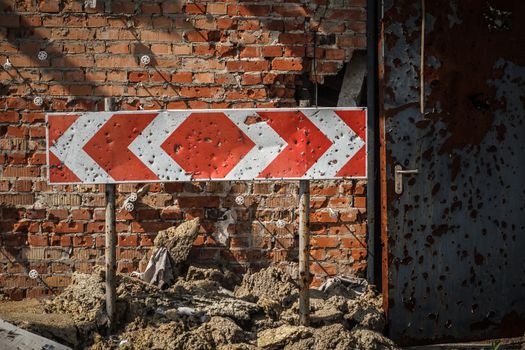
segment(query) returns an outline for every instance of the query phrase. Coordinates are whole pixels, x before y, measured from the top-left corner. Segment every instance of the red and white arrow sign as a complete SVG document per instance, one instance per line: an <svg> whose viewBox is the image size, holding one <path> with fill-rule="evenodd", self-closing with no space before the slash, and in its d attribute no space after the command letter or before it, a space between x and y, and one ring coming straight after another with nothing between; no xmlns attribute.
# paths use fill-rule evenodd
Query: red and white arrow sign
<svg viewBox="0 0 525 350"><path fill-rule="evenodd" d="M311 179L366 178L366 110L359 108L307 108L301 109L188 110L179 110L132 112L96 112L47 115L47 137L49 180L51 184L86 183L160 182L204 180Z"/></svg>

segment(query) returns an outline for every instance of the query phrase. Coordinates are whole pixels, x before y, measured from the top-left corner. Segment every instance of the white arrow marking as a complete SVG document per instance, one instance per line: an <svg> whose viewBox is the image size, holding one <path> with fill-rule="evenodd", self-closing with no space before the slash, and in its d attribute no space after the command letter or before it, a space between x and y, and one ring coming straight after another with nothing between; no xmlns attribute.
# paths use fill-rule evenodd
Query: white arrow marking
<svg viewBox="0 0 525 350"><path fill-rule="evenodd" d="M224 112L229 119L247 135L256 144L236 165L228 174L224 179L229 180L251 180L256 178L277 156L287 145L287 142L282 139L276 131L263 121L250 124L244 123L248 117L259 117L256 111L244 110L240 111Z"/></svg>
<svg viewBox="0 0 525 350"><path fill-rule="evenodd" d="M76 120L53 145L50 145L50 149L64 165L65 165L84 183L113 183L114 181L111 176L92 159L83 149L86 144L102 127L110 118L115 113L109 112L100 112L96 113L87 113L79 116Z"/></svg>
<svg viewBox="0 0 525 350"><path fill-rule="evenodd" d="M163 111L141 132L129 146L128 149L132 152L151 170L158 176L160 180L169 181L178 181L191 180L191 174L186 174L184 169L167 153L160 147L167 139L188 117L193 112L189 111L179 111L175 112Z"/></svg>
<svg viewBox="0 0 525 350"><path fill-rule="evenodd" d="M307 172L303 177L314 178L335 178L338 171L366 144L338 115L331 110L302 110L302 112L328 137L333 144L317 161Z"/></svg>

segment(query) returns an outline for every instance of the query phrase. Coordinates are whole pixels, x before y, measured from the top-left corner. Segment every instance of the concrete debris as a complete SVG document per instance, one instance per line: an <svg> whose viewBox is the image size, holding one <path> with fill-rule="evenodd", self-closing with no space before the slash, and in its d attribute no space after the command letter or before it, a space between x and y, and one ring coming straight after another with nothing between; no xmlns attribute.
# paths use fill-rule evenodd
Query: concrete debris
<svg viewBox="0 0 525 350"><path fill-rule="evenodd" d="M183 223L176 227L171 227L165 230L159 232L154 241L155 249L151 257L143 274L140 275L144 281L155 285L161 288L167 288L172 285L175 278L181 274L182 265L184 264L189 254L199 230L200 224L199 218L194 219Z"/></svg>
<svg viewBox="0 0 525 350"><path fill-rule="evenodd" d="M289 350L310 349L396 349L395 345L377 331L384 325L380 299L369 286L361 295L350 297L343 295L349 293L328 293L318 290L311 290L311 327L300 326L298 322L298 298L296 286L290 273L281 268L273 266L254 273L246 274L238 286L234 286L232 281L240 281L233 273L216 268L190 266L184 276L179 276L171 288L163 289L135 278L117 275L117 331L111 336L105 336L105 307L103 271L98 268L91 274L75 273L70 286L60 295L45 303L45 310L50 313L67 315L78 331L76 338L71 338L67 345L77 349L240 349L285 349Z"/></svg>
<svg viewBox="0 0 525 350"><path fill-rule="evenodd" d="M176 227L171 227L165 230L159 232L154 241L155 247L166 247L174 264L180 264L186 261L194 242L199 229L200 221L199 217L185 222Z"/></svg>
<svg viewBox="0 0 525 350"><path fill-rule="evenodd" d="M264 298L276 301L286 307L298 298L298 287L290 274L277 267L272 266L252 274L245 274L241 284L238 288L235 289L235 296L247 300L254 302Z"/></svg>
<svg viewBox="0 0 525 350"><path fill-rule="evenodd" d="M384 329L386 321L382 309L382 297L374 292L372 288L368 287L365 293L357 298L348 300L347 304L348 308L348 311L345 316L345 319L362 327L377 331L381 331Z"/></svg>
<svg viewBox="0 0 525 350"><path fill-rule="evenodd" d="M198 233L200 225L200 218L196 218L192 220L183 222L183 223L176 227L171 227L163 231L159 231L154 241L154 245L156 248L165 247L169 253L176 277L180 272L178 268L180 269L181 265L185 263Z"/></svg>
<svg viewBox="0 0 525 350"><path fill-rule="evenodd" d="M356 327L350 332L353 342L355 348L365 350L393 350L398 348L393 342L393 341L387 338L383 335L381 333L364 328Z"/></svg>
<svg viewBox="0 0 525 350"><path fill-rule="evenodd" d="M106 327L104 270L96 266L91 274L73 273L71 284L58 296L46 301L26 300L19 302L0 301L0 318L35 333L76 349L168 349L183 350L188 349L250 350L254 349L315 350L333 349L337 350L358 349L362 350L399 349L392 341L381 334L385 326L381 296L363 279L342 276L329 279L318 289L310 290L311 327L299 326L298 308L297 269L292 265L272 266L256 272L245 274L242 279L230 271L217 267L188 266L185 273L174 278L171 287L163 289L139 279L121 275L117 275L117 322L115 334L105 337ZM155 241L157 248L171 249L177 265L182 266L189 251L187 243L198 230L198 219L175 228L164 231Z"/></svg>
<svg viewBox="0 0 525 350"><path fill-rule="evenodd" d="M257 342L257 346L263 349L280 349L289 344L293 344L297 340L311 337L313 333L308 327L298 326L284 325L277 328L264 330L258 334Z"/></svg>
<svg viewBox="0 0 525 350"><path fill-rule="evenodd" d="M240 280L239 276L235 274L228 270L221 270L217 268L205 267L194 266L190 266L187 271L186 278L187 281L213 281L217 282L221 286L229 290L233 290L235 286L239 284Z"/></svg>
<svg viewBox="0 0 525 350"><path fill-rule="evenodd" d="M71 283L60 296L46 302L44 309L49 313L66 313L71 315L74 319L77 322L99 326L105 324L106 320L105 309L105 292L104 281L105 275L103 269L98 266L94 268L93 274L73 273Z"/></svg>
<svg viewBox="0 0 525 350"><path fill-rule="evenodd" d="M319 350L327 350L325 349L337 350L360 349L355 346L355 342L352 338L349 331L341 324L332 324L334 325L325 326L320 328L314 329L313 336L305 339L300 339L293 343L287 345L283 349L290 350L300 350L304 349Z"/></svg>
<svg viewBox="0 0 525 350"><path fill-rule="evenodd" d="M253 315L259 312L261 309L257 304L238 299L230 298L224 298L206 307L205 309L208 315L215 316L221 316L228 317L241 322L247 322L251 320Z"/></svg>

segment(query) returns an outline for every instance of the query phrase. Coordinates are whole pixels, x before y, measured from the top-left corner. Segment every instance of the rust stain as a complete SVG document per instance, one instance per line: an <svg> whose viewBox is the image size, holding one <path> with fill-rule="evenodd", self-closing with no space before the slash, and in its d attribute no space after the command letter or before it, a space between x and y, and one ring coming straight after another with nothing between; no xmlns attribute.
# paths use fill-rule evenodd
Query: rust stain
<svg viewBox="0 0 525 350"><path fill-rule="evenodd" d="M479 144L494 126L494 112L503 107L497 100L495 87L489 85L487 81L501 77L503 71L492 69L499 58L512 58L517 65L525 65L525 55L517 55L516 50L523 47L523 37L509 35L509 31L490 31L484 16L488 10L486 2L457 1L457 12L461 14L461 23L449 28L448 12L441 9L448 7L449 1L428 1L428 10L436 18L434 26L437 30L426 35L427 48L427 56L442 57L444 52L448 53L439 68L426 67L425 82L432 85L432 92L427 101L427 108L443 111L427 114L428 118L438 119L443 122L449 135L443 146L439 149L439 153L450 153L465 146ZM490 2L491 6L516 14L521 13L522 1L511 1L499 0ZM512 23L514 33L525 33L525 21L515 19ZM504 131L499 131L499 135L504 136ZM486 40L478 40L481 36Z"/></svg>

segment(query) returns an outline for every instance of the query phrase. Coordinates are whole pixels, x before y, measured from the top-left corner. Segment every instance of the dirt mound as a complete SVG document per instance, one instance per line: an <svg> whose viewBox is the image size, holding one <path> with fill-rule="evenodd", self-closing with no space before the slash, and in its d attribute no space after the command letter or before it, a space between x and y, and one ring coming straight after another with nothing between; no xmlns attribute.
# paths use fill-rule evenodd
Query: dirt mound
<svg viewBox="0 0 525 350"><path fill-rule="evenodd" d="M261 299L266 299L273 300L283 305L288 305L297 298L298 292L297 286L290 274L277 267L272 266L252 274L245 274L240 286L235 289L235 296L249 301L256 302Z"/></svg>
<svg viewBox="0 0 525 350"><path fill-rule="evenodd" d="M366 350L395 350L399 348L393 343L393 341L385 337L385 336L378 332L364 328L356 327L350 333L353 341L354 347L359 349Z"/></svg>
<svg viewBox="0 0 525 350"><path fill-rule="evenodd" d="M347 305L348 311L344 318L352 323L371 330L382 331L384 328L386 323L382 307L382 297L376 293L372 288L368 287L365 293L354 299L348 300Z"/></svg>
<svg viewBox="0 0 525 350"><path fill-rule="evenodd" d="M93 323L97 325L102 325L106 322L105 305L104 271L99 267L95 267L93 273L87 274L75 272L72 276L71 284L57 297L47 302L44 306L47 313L66 313L72 316L76 322L89 323Z"/></svg>
<svg viewBox="0 0 525 350"><path fill-rule="evenodd" d="M367 328L380 329L384 324L381 307L381 300L370 287L353 298L311 289L311 327L303 327L298 324L298 298L296 285L290 273L278 267L270 267L251 274L246 274L233 293L233 281L237 280L232 273L221 269L190 266L184 276L180 276L170 289L162 289L138 279L120 275L117 276L117 331L111 336L105 336L105 301L103 272L98 268L91 274L74 274L71 285L61 294L45 304L45 311L66 315L71 318L79 338L68 341L77 349L232 349L346 349L350 348L369 349L394 349L395 345L379 333Z"/></svg>

